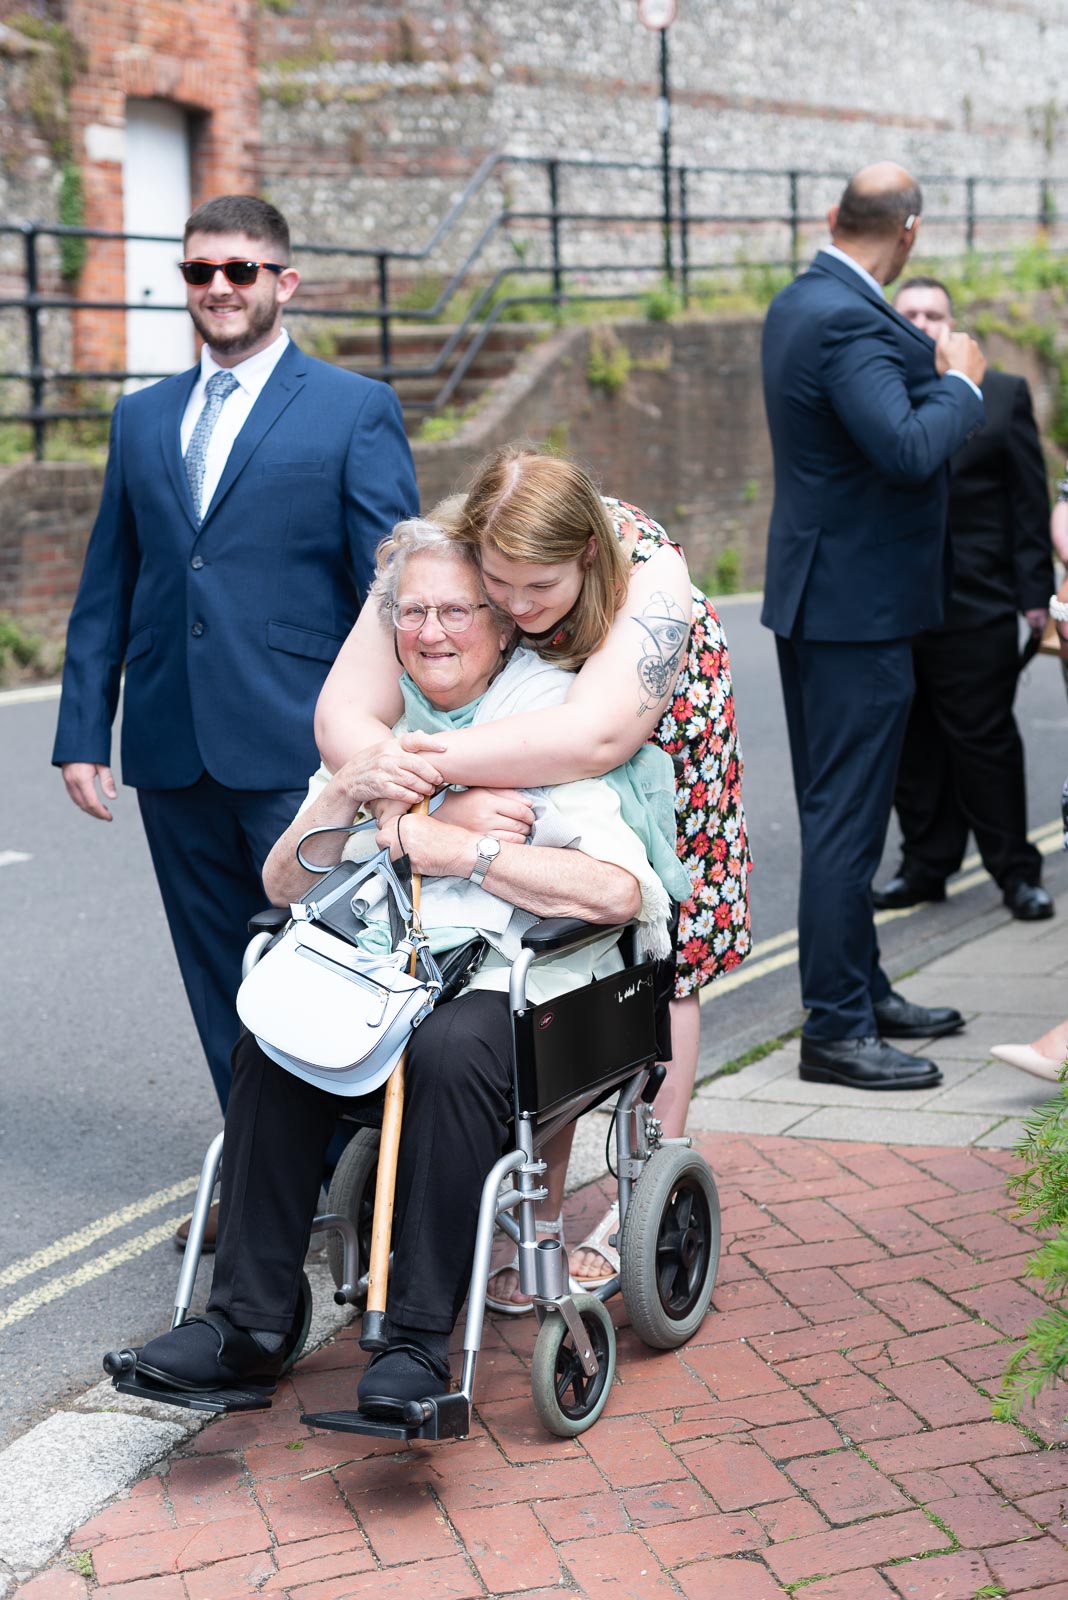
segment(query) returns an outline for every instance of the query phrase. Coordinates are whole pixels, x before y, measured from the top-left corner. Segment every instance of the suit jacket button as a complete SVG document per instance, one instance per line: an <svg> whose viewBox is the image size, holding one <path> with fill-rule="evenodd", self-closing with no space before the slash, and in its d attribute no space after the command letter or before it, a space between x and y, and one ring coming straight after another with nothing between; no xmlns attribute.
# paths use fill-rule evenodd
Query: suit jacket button
<svg viewBox="0 0 1068 1600"><path fill-rule="evenodd" d="M191 628L192 637L197 638L201 637L204 632L204 624L198 621L193 624Z"/></svg>
<svg viewBox="0 0 1068 1600"><path fill-rule="evenodd" d="M198 554L191 557L191 567L195 570L200 570L204 565L204 558Z"/></svg>

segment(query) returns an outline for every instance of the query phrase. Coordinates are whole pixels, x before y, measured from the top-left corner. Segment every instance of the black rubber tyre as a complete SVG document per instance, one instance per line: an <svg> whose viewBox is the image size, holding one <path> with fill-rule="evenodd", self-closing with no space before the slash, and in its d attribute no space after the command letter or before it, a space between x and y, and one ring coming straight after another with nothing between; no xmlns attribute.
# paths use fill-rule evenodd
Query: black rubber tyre
<svg viewBox="0 0 1068 1600"><path fill-rule="evenodd" d="M717 1274L721 1239L719 1201L714 1177L705 1159L686 1147L668 1145L652 1153L636 1183L625 1216L620 1242L621 1290L635 1332L650 1348L676 1349L692 1337L706 1316Z"/></svg>
<svg viewBox="0 0 1068 1600"><path fill-rule="evenodd" d="M604 1303L592 1295L574 1296L574 1303L591 1342L598 1364L598 1371L590 1378L584 1373L564 1318L558 1313L550 1313L542 1325L535 1344L531 1372L532 1394L537 1415L549 1433L562 1437L573 1437L583 1432L597 1420L606 1404L615 1372L616 1346L614 1327Z"/></svg>
<svg viewBox="0 0 1068 1600"><path fill-rule="evenodd" d="M380 1133L377 1129L364 1127L358 1130L343 1151L332 1178L327 1199L327 1209L351 1220L356 1227L359 1239L359 1274L366 1273L369 1263ZM329 1267L336 1286L340 1288L344 1281L344 1255L341 1237L331 1230L327 1236L327 1254Z"/></svg>
<svg viewBox="0 0 1068 1600"><path fill-rule="evenodd" d="M288 1373L299 1359L306 1343L311 1322L313 1305L311 1285L306 1274L302 1270L299 1295L290 1332L286 1338L284 1363L282 1369L282 1373Z"/></svg>

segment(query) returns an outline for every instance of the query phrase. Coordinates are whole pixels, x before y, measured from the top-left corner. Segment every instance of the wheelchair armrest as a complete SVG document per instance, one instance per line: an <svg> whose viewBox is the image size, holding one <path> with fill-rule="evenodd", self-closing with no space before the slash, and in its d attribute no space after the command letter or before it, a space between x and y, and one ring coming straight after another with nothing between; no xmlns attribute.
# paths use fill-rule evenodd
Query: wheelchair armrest
<svg viewBox="0 0 1068 1600"><path fill-rule="evenodd" d="M247 927L250 935L266 932L271 933L277 933L290 920L290 913L288 907L276 907L272 906L264 909L254 915L249 921Z"/></svg>
<svg viewBox="0 0 1068 1600"><path fill-rule="evenodd" d="M578 948L613 934L621 934L629 924L605 925L592 924L575 918L556 917L543 919L527 930L522 939L523 948L532 950L536 957Z"/></svg>

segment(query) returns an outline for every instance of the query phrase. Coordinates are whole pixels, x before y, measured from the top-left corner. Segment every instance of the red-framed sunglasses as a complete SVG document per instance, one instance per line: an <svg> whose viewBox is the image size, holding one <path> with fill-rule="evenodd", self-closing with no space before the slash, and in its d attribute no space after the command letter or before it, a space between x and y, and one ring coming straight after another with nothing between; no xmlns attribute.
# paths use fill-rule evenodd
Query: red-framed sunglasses
<svg viewBox="0 0 1068 1600"><path fill-rule="evenodd" d="M254 283L261 269L280 274L285 270L284 266L275 263L237 260L215 261L196 259L179 262L179 269L186 283L193 286L207 286L213 279L217 271L221 270L229 282L235 286L249 286Z"/></svg>

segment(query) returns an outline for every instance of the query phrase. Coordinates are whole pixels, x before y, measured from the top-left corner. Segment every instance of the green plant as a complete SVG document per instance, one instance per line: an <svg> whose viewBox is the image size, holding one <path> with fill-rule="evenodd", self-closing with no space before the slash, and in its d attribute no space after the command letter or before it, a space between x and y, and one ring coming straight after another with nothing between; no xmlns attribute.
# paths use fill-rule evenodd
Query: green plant
<svg viewBox="0 0 1068 1600"><path fill-rule="evenodd" d="M1038 1109L1025 1124L1025 1138L1016 1152L1025 1164L1022 1171L1009 1178L1009 1187L1016 1200L1019 1214L1026 1215L1030 1228L1051 1233L1036 1253L1028 1259L1027 1275L1045 1284L1051 1302L1026 1332L1023 1343L1008 1362L995 1403L995 1414L1004 1420L1017 1414L1026 1402L1063 1375L1068 1364L1068 1316L1062 1304L1068 1287L1068 1085L1062 1085L1053 1099Z"/></svg>
<svg viewBox="0 0 1068 1600"><path fill-rule="evenodd" d="M67 226L84 226L86 220L81 170L73 160L67 159L62 166L57 201L58 221ZM75 283L84 267L88 252L87 239L77 236L66 236L59 239L60 276L70 285Z"/></svg>
<svg viewBox="0 0 1068 1600"><path fill-rule="evenodd" d="M679 297L671 284L665 283L649 291L640 298L645 318L652 322L662 322L669 321L677 314L681 307Z"/></svg>
<svg viewBox="0 0 1068 1600"><path fill-rule="evenodd" d="M563 456L567 454L569 439L569 426L567 422L562 421L551 425L546 434L541 446L542 451L546 454L554 456Z"/></svg>
<svg viewBox="0 0 1068 1600"><path fill-rule="evenodd" d="M725 1062L713 1076L726 1076L734 1074L774 1053L794 1038L799 1030L795 1029L784 1035L771 1039L752 1047L737 1057Z"/></svg>
<svg viewBox="0 0 1068 1600"><path fill-rule="evenodd" d="M26 425L6 423L0 425L0 465L11 465L31 457L33 449L33 440L30 428Z"/></svg>
<svg viewBox="0 0 1068 1600"><path fill-rule="evenodd" d="M973 1600L1003 1600L1010 1592L999 1584L993 1583L979 1587L974 1593Z"/></svg>
<svg viewBox="0 0 1068 1600"><path fill-rule="evenodd" d="M0 681L4 680L13 668L32 668L40 662L44 641L39 637L25 631L9 613L0 613Z"/></svg>
<svg viewBox="0 0 1068 1600"><path fill-rule="evenodd" d="M418 437L420 442L442 442L452 438L459 430L465 419L464 414L454 407L446 406L441 412L425 417L420 426Z"/></svg>
<svg viewBox="0 0 1068 1600"><path fill-rule="evenodd" d="M737 550L732 546L727 546L721 551L716 560L714 571L714 586L712 592L720 595L737 593L741 583L741 561Z"/></svg>
<svg viewBox="0 0 1068 1600"><path fill-rule="evenodd" d="M617 395L626 385L631 371L631 358L629 350L610 325L600 325L593 328L590 335L586 374L589 387L600 389L609 396Z"/></svg>
<svg viewBox="0 0 1068 1600"><path fill-rule="evenodd" d="M71 1568L77 1573L88 1580L93 1580L95 1576L91 1551L71 1552L68 1558Z"/></svg>
<svg viewBox="0 0 1068 1600"><path fill-rule="evenodd" d="M753 478L746 480L742 494L743 502L750 505L755 503L759 497L760 489L760 480Z"/></svg>

